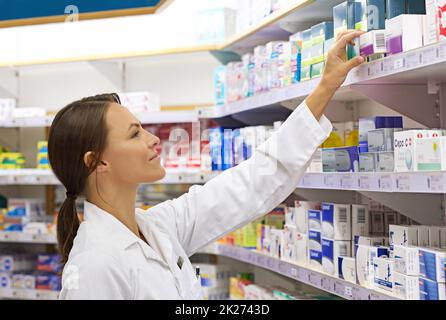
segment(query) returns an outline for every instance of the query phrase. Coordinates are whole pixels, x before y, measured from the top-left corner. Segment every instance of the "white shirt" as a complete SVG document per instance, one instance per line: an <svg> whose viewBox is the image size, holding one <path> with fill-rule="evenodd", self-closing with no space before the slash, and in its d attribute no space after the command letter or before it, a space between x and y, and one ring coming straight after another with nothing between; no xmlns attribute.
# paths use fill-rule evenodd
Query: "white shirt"
<svg viewBox="0 0 446 320"><path fill-rule="evenodd" d="M188 258L204 246L256 219L266 214L283 201L293 192L306 169L315 151L328 136L332 129L331 123L323 116L318 123L306 105L302 103L275 134L257 149L253 157L234 168L224 172L204 185L191 187L189 192L176 199L164 202L146 211L136 209L137 224L150 246L136 236L116 218L89 202L85 202L84 219L80 226L62 276L62 290L59 299L202 299L200 283Z"/></svg>

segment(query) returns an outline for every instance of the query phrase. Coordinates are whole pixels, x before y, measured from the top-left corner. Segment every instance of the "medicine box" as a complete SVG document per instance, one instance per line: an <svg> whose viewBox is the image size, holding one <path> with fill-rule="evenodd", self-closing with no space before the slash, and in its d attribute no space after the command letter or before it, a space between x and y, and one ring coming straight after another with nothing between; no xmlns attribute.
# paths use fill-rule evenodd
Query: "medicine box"
<svg viewBox="0 0 446 320"><path fill-rule="evenodd" d="M386 30L374 30L366 33L360 36L359 44L360 46L360 55L366 57L375 55L379 54L383 54L387 53L386 38Z"/></svg>
<svg viewBox="0 0 446 320"><path fill-rule="evenodd" d="M325 238L335 240L345 240L349 241L352 240L351 235L351 206L343 204L322 203L322 237Z"/></svg>
<svg viewBox="0 0 446 320"><path fill-rule="evenodd" d="M394 132L402 130L398 128L382 128L378 129L372 130L368 132L368 152L389 152L394 150Z"/></svg>
<svg viewBox="0 0 446 320"><path fill-rule="evenodd" d="M339 256L351 256L351 245L350 241L339 241L327 239L322 238L322 263L323 271L329 274L334 275L338 275L338 266L337 262Z"/></svg>
<svg viewBox="0 0 446 320"><path fill-rule="evenodd" d="M313 47L317 45L322 44L327 40L333 38L334 34L334 29L333 22L329 21L330 22L323 22L318 24L311 27L311 35L312 45Z"/></svg>
<svg viewBox="0 0 446 320"><path fill-rule="evenodd" d="M356 253L359 245L366 245L370 246L377 247L385 246L385 242L384 237L370 237L358 236L354 236L353 246L354 244L353 256L356 256Z"/></svg>
<svg viewBox="0 0 446 320"><path fill-rule="evenodd" d="M338 256L338 276L339 278L349 282L352 283L356 284L356 262L355 258L342 256Z"/></svg>
<svg viewBox="0 0 446 320"><path fill-rule="evenodd" d="M426 8L425 1L423 0L422 1L418 0L406 0L406 13L409 14L418 14L425 15L426 13Z"/></svg>
<svg viewBox="0 0 446 320"><path fill-rule="evenodd" d="M358 148L355 146L353 147L332 148L326 149L322 149L322 160L323 168L324 172L359 172L359 159Z"/></svg>
<svg viewBox="0 0 446 320"><path fill-rule="evenodd" d="M352 237L359 236L368 236L369 232L369 215L368 206L364 205L362 205L352 204L351 208L352 214Z"/></svg>
<svg viewBox="0 0 446 320"><path fill-rule="evenodd" d="M377 165L377 153L373 153L366 152L362 153L359 153L359 171L362 172L374 172Z"/></svg>
<svg viewBox="0 0 446 320"><path fill-rule="evenodd" d="M446 250L439 249L435 249L419 248L419 260L420 276L434 281L443 283L445 282L446 274L445 264L446 260Z"/></svg>
<svg viewBox="0 0 446 320"><path fill-rule="evenodd" d="M396 296L400 299L405 300L420 300L420 289L419 280L418 276L410 276L399 273L395 271L393 275L394 282L393 291Z"/></svg>
<svg viewBox="0 0 446 320"><path fill-rule="evenodd" d="M420 294L420 300L446 300L446 290L445 283L440 283L421 277L419 278Z"/></svg>
<svg viewBox="0 0 446 320"><path fill-rule="evenodd" d="M321 76L322 76L324 68L325 68L325 62L319 62L321 63L313 64L311 67L311 77L312 79L317 78Z"/></svg>
<svg viewBox="0 0 446 320"><path fill-rule="evenodd" d="M418 246L421 247L429 247L429 228L428 226L418 225L420 226L416 226L417 230L417 238Z"/></svg>
<svg viewBox="0 0 446 320"><path fill-rule="evenodd" d="M311 64L313 65L318 64L322 62L324 62L324 43L320 43L320 44L313 45L311 49Z"/></svg>
<svg viewBox="0 0 446 320"><path fill-rule="evenodd" d="M361 18L360 11L361 7L359 3L354 0L348 0L334 7L333 8L334 30L334 37L336 38L339 33L348 29L355 29L355 25L357 21ZM355 51L355 47L348 45L347 50L347 55L348 59L353 58L360 50Z"/></svg>
<svg viewBox="0 0 446 320"><path fill-rule="evenodd" d="M356 257L357 283L362 286L369 287L373 287L374 279L374 272L373 259L376 257L388 257L389 251L386 247L374 247L366 245L359 245L357 250Z"/></svg>
<svg viewBox="0 0 446 320"><path fill-rule="evenodd" d="M393 272L394 265L393 267L393 262L391 259L387 258L374 257L373 261L374 271L374 285L379 288L385 290L389 291L393 291L393 285L394 281L393 276L394 270Z"/></svg>
<svg viewBox="0 0 446 320"><path fill-rule="evenodd" d="M308 229L311 230L315 230L320 232L322 229L322 211L320 210L308 209Z"/></svg>
<svg viewBox="0 0 446 320"><path fill-rule="evenodd" d="M386 42L388 54L392 55L397 53L406 52L423 46L423 15L400 15L394 18L386 20Z"/></svg>
<svg viewBox="0 0 446 320"><path fill-rule="evenodd" d="M61 270L60 255L56 254L39 254L37 258L37 270L40 271L59 273Z"/></svg>
<svg viewBox="0 0 446 320"><path fill-rule="evenodd" d="M308 244L309 239L307 234L305 234L297 232L294 240L295 242L295 250L296 260L295 262L299 264L304 266L308 264L308 255L309 251Z"/></svg>
<svg viewBox="0 0 446 320"><path fill-rule="evenodd" d="M312 230L310 229L308 233L308 241L309 249L312 250L321 251L322 253L322 239L320 231Z"/></svg>
<svg viewBox="0 0 446 320"><path fill-rule="evenodd" d="M361 30L367 32L373 30L383 30L385 27L386 9L386 5L385 0L357 0L360 4L359 13L356 19L355 30Z"/></svg>
<svg viewBox="0 0 446 320"><path fill-rule="evenodd" d="M394 132L394 141L395 163L395 172L404 172L421 171L427 169L426 165L421 163L421 167L417 162L417 148L418 146L417 141L422 139L431 138L436 138L442 136L442 131L438 130L410 130L406 131Z"/></svg>
<svg viewBox="0 0 446 320"><path fill-rule="evenodd" d="M402 15L406 13L407 12L406 7L406 1L408 0L388 0L386 1L387 7L386 5L387 13L387 19L391 19L400 15Z"/></svg>
<svg viewBox="0 0 446 320"><path fill-rule="evenodd" d="M396 272L407 275L412 276L419 276L420 273L419 268L419 264L418 247L394 245L393 250L393 258L395 262L394 267Z"/></svg>
<svg viewBox="0 0 446 320"><path fill-rule="evenodd" d="M378 172L394 172L394 163L395 165L394 157L394 153L393 151L391 152L380 152L376 154L376 162L375 171Z"/></svg>
<svg viewBox="0 0 446 320"><path fill-rule="evenodd" d="M315 250L311 249L309 249L309 265L310 267L316 269L314 270L322 271L322 251Z"/></svg>
<svg viewBox="0 0 446 320"><path fill-rule="evenodd" d="M359 153L368 152L368 132L372 130L383 128L403 128L403 121L402 117L394 117L378 116L373 117L361 118L359 120Z"/></svg>
<svg viewBox="0 0 446 320"><path fill-rule="evenodd" d="M418 246L418 230L416 226L409 226L389 225L389 237L390 247L392 251L394 245L411 246Z"/></svg>
<svg viewBox="0 0 446 320"><path fill-rule="evenodd" d="M318 209L316 208L321 206L314 202L299 201L295 201L294 206L294 218L293 223L296 227L297 231L301 233L307 233L308 231L308 210L311 209Z"/></svg>
<svg viewBox="0 0 446 320"><path fill-rule="evenodd" d="M426 46L437 42L440 40L439 27L440 26L439 21L438 11L437 0L425 0L426 10L426 15L424 18L424 45Z"/></svg>

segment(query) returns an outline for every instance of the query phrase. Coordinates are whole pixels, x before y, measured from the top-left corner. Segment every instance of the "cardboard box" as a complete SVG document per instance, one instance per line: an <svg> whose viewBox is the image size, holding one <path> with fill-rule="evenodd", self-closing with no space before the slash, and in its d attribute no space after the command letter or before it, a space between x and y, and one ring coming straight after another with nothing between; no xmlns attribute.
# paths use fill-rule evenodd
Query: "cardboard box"
<svg viewBox="0 0 446 320"><path fill-rule="evenodd" d="M420 273L419 268L419 256L418 247L394 245L393 250L393 258L395 262L394 267L396 272L407 275L412 276L419 276Z"/></svg>
<svg viewBox="0 0 446 320"><path fill-rule="evenodd" d="M398 16L405 14L407 12L406 7L406 0L387 0L386 3L387 15L387 19L391 19Z"/></svg>
<svg viewBox="0 0 446 320"><path fill-rule="evenodd" d="M393 151L391 152L381 152L376 154L377 157L375 171L378 172L394 172L394 163L395 165L394 157L394 153Z"/></svg>
<svg viewBox="0 0 446 320"><path fill-rule="evenodd" d="M385 0L356 0L361 4L360 9L360 17L357 17L357 21L355 25L355 29L360 30L367 32L373 30L381 30L385 29L386 9L386 5Z"/></svg>
<svg viewBox="0 0 446 320"><path fill-rule="evenodd" d="M385 54L387 53L386 38L386 30L373 30L375 31L370 31L360 36L359 45L360 43L360 55L366 57L377 55Z"/></svg>
<svg viewBox="0 0 446 320"><path fill-rule="evenodd" d="M387 258L374 257L373 261L374 271L374 283L375 287L388 291L393 291L393 287L394 281L393 276L394 270L393 272L394 264L391 259Z"/></svg>
<svg viewBox="0 0 446 320"><path fill-rule="evenodd" d="M322 252L322 242L321 232L316 230L311 230L310 228L308 235L308 237L309 249Z"/></svg>
<svg viewBox="0 0 446 320"><path fill-rule="evenodd" d="M359 245L356 255L357 283L362 286L368 287L369 288L373 287L374 279L374 274L373 259L376 257L388 257L389 252L387 248L381 247L375 247L364 245Z"/></svg>
<svg viewBox="0 0 446 320"><path fill-rule="evenodd" d="M368 152L389 152L394 150L394 133L402 130L398 128L382 128L378 129L372 130L368 132Z"/></svg>
<svg viewBox="0 0 446 320"><path fill-rule="evenodd" d="M438 249L433 249L419 248L419 260L420 276L440 283L445 283L446 273L445 265L446 261L446 250Z"/></svg>
<svg viewBox="0 0 446 320"><path fill-rule="evenodd" d="M388 54L391 55L409 51L423 46L423 15L400 15L394 18L386 20L386 42Z"/></svg>
<svg viewBox="0 0 446 320"><path fill-rule="evenodd" d="M377 153L372 153L366 152L368 153L363 152L365 153L359 153L359 171L362 172L375 172L375 169L377 165Z"/></svg>
<svg viewBox="0 0 446 320"><path fill-rule="evenodd" d="M352 238L356 236L368 236L369 232L369 215L368 206L364 205L360 205L352 204L351 208L352 212Z"/></svg>
<svg viewBox="0 0 446 320"><path fill-rule="evenodd" d="M411 246L418 246L418 230L416 226L407 226L389 225L389 237L390 247L392 251L394 245Z"/></svg>
<svg viewBox="0 0 446 320"><path fill-rule="evenodd" d="M340 256L338 258L338 276L339 278L349 282L352 283L356 284L357 275L356 274L356 260L355 258Z"/></svg>
<svg viewBox="0 0 446 320"><path fill-rule="evenodd" d="M301 233L297 232L294 240L295 244L295 250L296 258L295 262L298 264L306 266L308 263L308 255L309 251L308 242L308 235L306 234Z"/></svg>
<svg viewBox="0 0 446 320"><path fill-rule="evenodd" d="M320 232L322 229L322 211L320 210L309 209L307 212L308 212L308 229L311 230L315 230Z"/></svg>
<svg viewBox="0 0 446 320"><path fill-rule="evenodd" d="M394 281L393 292L399 299L408 300L420 300L420 291L419 278L416 276L410 276L399 273L395 271L393 275Z"/></svg>
<svg viewBox="0 0 446 320"><path fill-rule="evenodd" d="M420 294L420 300L446 300L446 290L445 283L440 283L421 277L419 278Z"/></svg>
<svg viewBox="0 0 446 320"><path fill-rule="evenodd" d="M338 148L322 149L322 158L323 168L324 172L359 172L359 156L357 147L341 147L343 148Z"/></svg>
<svg viewBox="0 0 446 320"><path fill-rule="evenodd" d="M338 266L337 262L339 256L351 256L351 245L350 241L338 241L322 238L322 263L323 271L329 274L334 275L338 275Z"/></svg>
<svg viewBox="0 0 446 320"><path fill-rule="evenodd" d="M328 203L322 203L322 237L325 238L335 240L342 240L351 241L351 206L349 205Z"/></svg>

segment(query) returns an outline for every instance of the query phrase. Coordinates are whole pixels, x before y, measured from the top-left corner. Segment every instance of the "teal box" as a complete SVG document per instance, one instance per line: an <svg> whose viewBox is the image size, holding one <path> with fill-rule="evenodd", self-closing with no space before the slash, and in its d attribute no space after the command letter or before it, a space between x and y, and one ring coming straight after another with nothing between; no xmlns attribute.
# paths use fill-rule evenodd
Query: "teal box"
<svg viewBox="0 0 446 320"><path fill-rule="evenodd" d="M395 17L406 13L406 0L387 0L386 6L387 10L386 19L391 19Z"/></svg>
<svg viewBox="0 0 446 320"><path fill-rule="evenodd" d="M302 67L306 67L311 66L312 60L312 48L311 33L311 29L309 29L302 32Z"/></svg>
<svg viewBox="0 0 446 320"><path fill-rule="evenodd" d="M311 31L312 45L314 46L319 44L323 44L327 39L333 38L334 34L334 26L333 22L323 22L311 27Z"/></svg>
<svg viewBox="0 0 446 320"><path fill-rule="evenodd" d="M313 64L311 67L311 79L321 77L325 66L325 62L321 62L317 64Z"/></svg>
<svg viewBox="0 0 446 320"><path fill-rule="evenodd" d="M409 14L420 14L425 15L426 13L426 4L424 0L407 0L406 5L406 13Z"/></svg>
<svg viewBox="0 0 446 320"><path fill-rule="evenodd" d="M310 80L311 78L311 65L303 67L302 66L301 73L301 82L304 81Z"/></svg>
<svg viewBox="0 0 446 320"><path fill-rule="evenodd" d="M348 0L338 5L333 8L334 28L334 37L336 38L338 33L348 29L355 29L356 22L360 20L360 12L361 4L353 0ZM355 46L347 45L347 53L349 60L359 54L359 45Z"/></svg>
<svg viewBox="0 0 446 320"><path fill-rule="evenodd" d="M311 50L312 65L317 64L324 61L324 43L319 43L321 44L314 45Z"/></svg>
<svg viewBox="0 0 446 320"><path fill-rule="evenodd" d="M366 32L374 30L385 30L386 6L385 0L356 0L360 3L360 7L358 9L358 15L356 19L355 29L364 31Z"/></svg>

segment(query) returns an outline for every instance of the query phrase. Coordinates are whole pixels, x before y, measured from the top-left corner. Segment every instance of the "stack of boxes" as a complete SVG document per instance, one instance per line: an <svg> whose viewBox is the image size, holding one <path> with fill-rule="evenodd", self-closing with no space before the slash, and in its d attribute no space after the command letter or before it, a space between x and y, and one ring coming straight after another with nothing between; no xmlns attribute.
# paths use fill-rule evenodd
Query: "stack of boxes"
<svg viewBox="0 0 446 320"><path fill-rule="evenodd" d="M50 169L50 167L48 155L48 141L39 141L37 147L37 157L36 161L38 170L39 169Z"/></svg>
<svg viewBox="0 0 446 320"><path fill-rule="evenodd" d="M210 264L201 264L197 265L194 265L194 268L199 268L200 272L200 278L204 296L204 300L226 300L229 296L229 285L230 271L228 266L219 264L220 265Z"/></svg>
<svg viewBox="0 0 446 320"><path fill-rule="evenodd" d="M44 201L40 199L19 199L10 198L8 201L8 208L4 211L4 215L2 217L0 225L0 230L5 231L23 232L26 231L28 225L33 223L44 218L45 216L45 208ZM43 228L48 232L47 224L43 223Z"/></svg>

